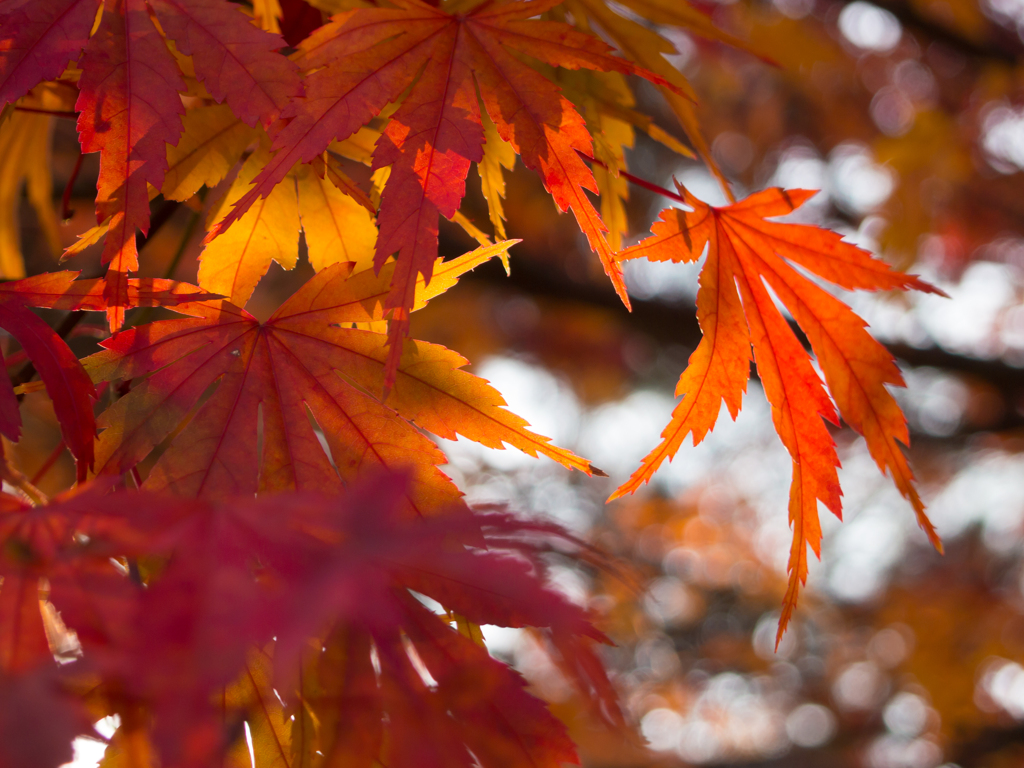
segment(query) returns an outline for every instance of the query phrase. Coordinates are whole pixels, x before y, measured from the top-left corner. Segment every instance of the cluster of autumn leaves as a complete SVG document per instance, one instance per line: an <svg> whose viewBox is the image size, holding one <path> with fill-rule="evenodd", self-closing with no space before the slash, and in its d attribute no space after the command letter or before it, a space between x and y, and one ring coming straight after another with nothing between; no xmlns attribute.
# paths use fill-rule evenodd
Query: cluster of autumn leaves
<svg viewBox="0 0 1024 768"><path fill-rule="evenodd" d="M551 525L528 525L503 515L450 515L412 521L404 512L404 477L378 475L354 484L343 497L302 494L216 504L134 491L107 492L113 483L98 483L37 508L10 494L0 494L0 534L5 542L0 597L0 732L5 765L57 766L71 759L71 741L104 715L121 719L104 757L104 765L251 765L246 730L258 764L395 765L473 765L474 754L486 765L555 765L576 760L566 729L525 687L521 676L490 656L480 642L479 623L538 627L567 671L620 721L613 691L589 644L607 641L589 622L583 609L544 585L542 553L554 546L570 551L578 545ZM429 605L448 605L450 613L438 615Z"/></svg>
<svg viewBox="0 0 1024 768"><path fill-rule="evenodd" d="M496 556L441 466L445 456L423 433L521 449L593 475L601 471L529 430L486 382L462 370L467 361L447 348L408 339L409 314L450 288L465 271L507 251L460 213L470 166L477 165L495 234L504 239L503 174L518 158L538 175L560 211L571 210L627 308L622 260L695 261L706 252L697 312L705 336L678 384L681 400L659 444L616 495L633 492L692 434L695 444L714 426L723 402L736 417L754 359L781 438L793 458L791 580L780 635L807 573L807 548L819 550L818 500L840 515L839 461L825 422L843 419L862 434L882 472L889 472L936 544L899 443L907 443L906 422L886 386L903 384L894 362L851 311L792 265L849 290L932 289L821 228L767 221L795 210L811 193L771 189L714 209L680 188L649 239L620 252L627 190L623 151L636 127L685 154L689 150L634 109L622 75L641 75L662 89L699 154L711 160L696 125L689 86L664 58L665 40L597 0L450 3L440 8L415 0L325 5L339 12L285 57L284 41L224 0L8 0L0 4L0 142L45 113L75 113L82 151L100 153L96 224L65 257L102 240L106 279L82 280L62 271L0 286L0 325L21 343L52 401L80 477L127 478L144 489L213 504L180 503L174 523L113 512L92 490L56 505L32 507L8 498L0 624L6 673L22 671L49 654L37 599L41 583L77 639L107 707L123 718L117 749L141 766L154 743L167 766L237 748L238 722L280 748L284 726L296 755L348 755L361 766L389 748L397 766L413 760L412 744L436 743L436 763L476 755L485 765L550 764L573 757L563 731L509 672L407 595L409 588L435 599L473 636L473 622L550 627L563 659L604 699L614 698L583 636L601 640L579 611L540 586L537 567ZM155 196L200 206L206 190L223 185L228 191L212 207L197 286L138 278L137 233L147 233ZM243 308L273 260L290 269L297 262L301 232L316 275L262 323ZM105 312L114 335L82 362L29 307ZM645 18L732 42L693 8L665 0L627 2ZM451 261L437 258L440 215L467 229L482 247ZM0 431L13 441L20 433L17 395L36 385L0 386ZM166 306L181 317L123 329L128 308ZM482 593L504 568L516 571L499 611ZM36 204L45 208L48 188L36 171L18 165ZM286 683L298 689L287 716L265 693ZM807 336L824 378L776 305L772 291ZM406 479L366 486L387 498L344 490L385 471ZM497 546L523 553L514 524L502 518ZM229 500L292 490L327 495L260 502ZM410 574L463 568L443 589ZM205 660L203 643L225 641L235 621L239 636ZM39 494L10 467L5 478L40 503ZM350 177L351 164L370 166L369 191ZM616 55L591 29L601 28L630 59ZM211 695L219 689L229 703L216 721ZM94 419L98 384L112 404ZM305 595L302 611L281 604L290 593ZM144 479L137 466L156 451L159 457ZM143 650L151 635L166 643L148 657ZM206 671L174 688L192 665ZM318 588L332 597L313 611ZM600 214L586 193L602 193ZM192 723L185 701L206 719ZM379 734L384 710L392 736ZM145 497L155 511L170 504Z"/></svg>

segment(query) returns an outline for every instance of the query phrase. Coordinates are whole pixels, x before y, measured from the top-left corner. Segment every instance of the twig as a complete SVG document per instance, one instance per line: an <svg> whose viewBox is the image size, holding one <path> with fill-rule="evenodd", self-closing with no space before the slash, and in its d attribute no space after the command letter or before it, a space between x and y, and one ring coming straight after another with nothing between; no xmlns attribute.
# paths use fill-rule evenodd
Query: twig
<svg viewBox="0 0 1024 768"><path fill-rule="evenodd" d="M48 115L73 119L77 119L79 113L74 111L58 111L22 106L15 106L14 110L31 113Z"/></svg>
<svg viewBox="0 0 1024 768"><path fill-rule="evenodd" d="M42 506L48 503L48 497L41 491L18 469L7 460L7 441L4 437L0 442L0 477L5 482L21 491L35 506Z"/></svg>
<svg viewBox="0 0 1024 768"><path fill-rule="evenodd" d="M677 193L634 175L625 170L619 169L618 174L632 183L654 193L662 195L681 203L688 205L687 201ZM605 163L595 158L590 157L583 153L577 150L578 154L584 159L607 170L610 170L609 166Z"/></svg>
<svg viewBox="0 0 1024 768"><path fill-rule="evenodd" d="M152 216L150 222L150 226L147 234L143 235L141 231L136 233L136 242L137 250L140 252L145 245L170 219L177 210L180 205L177 201L169 200L164 200L162 204Z"/></svg>
<svg viewBox="0 0 1024 768"><path fill-rule="evenodd" d="M75 165L69 178L62 196L62 206L61 215L64 222L70 220L74 213L70 208L70 201L74 185L80 172L82 166L84 155L80 150Z"/></svg>
<svg viewBox="0 0 1024 768"><path fill-rule="evenodd" d="M49 457L30 480L32 486L37 485L53 466L66 449L66 445L62 439Z"/></svg>
<svg viewBox="0 0 1024 768"><path fill-rule="evenodd" d="M189 242L193 235L201 217L201 211L193 211L187 224L185 231L176 251L170 263L165 271L164 278L169 279L173 279L182 258ZM204 188L198 195L201 203L205 201L206 188Z"/></svg>

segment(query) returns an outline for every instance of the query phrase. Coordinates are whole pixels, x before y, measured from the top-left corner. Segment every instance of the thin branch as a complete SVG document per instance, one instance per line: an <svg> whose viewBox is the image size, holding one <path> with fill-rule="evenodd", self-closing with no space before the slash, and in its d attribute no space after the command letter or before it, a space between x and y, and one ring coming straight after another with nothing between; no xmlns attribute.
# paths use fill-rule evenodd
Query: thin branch
<svg viewBox="0 0 1024 768"><path fill-rule="evenodd" d="M55 464L66 449L65 441L61 440L51 454L43 464L37 471L30 481L33 486L37 485Z"/></svg>
<svg viewBox="0 0 1024 768"><path fill-rule="evenodd" d="M8 442L5 438L0 441L0 479L19 490L31 501L34 506L44 506L48 501L48 497L41 491L16 467L7 458Z"/></svg>
<svg viewBox="0 0 1024 768"><path fill-rule="evenodd" d="M171 260L163 275L164 279L173 279L174 275L202 217L202 211L192 211L183 235ZM132 323L132 326L138 326L148 322L154 311L155 307L147 307L142 309ZM206 190L205 188L199 192L200 201L205 201Z"/></svg>
<svg viewBox="0 0 1024 768"><path fill-rule="evenodd" d="M136 232L136 240L137 250L141 252L146 243L167 223L181 205L179 202L165 199L157 210L151 217L148 233L144 236L140 231Z"/></svg>
<svg viewBox="0 0 1024 768"><path fill-rule="evenodd" d="M145 243L159 231L173 215L180 204L174 201L165 201L152 217L148 236L143 236L140 232L136 233L137 250L141 250ZM69 313L55 331L60 338L66 339L84 317L86 312L82 310L76 310ZM17 374L11 376L11 384L15 387L30 382L36 373L36 368L30 359ZM17 396L19 403L24 397L24 393Z"/></svg>
<svg viewBox="0 0 1024 768"><path fill-rule="evenodd" d="M621 305L611 289L595 283L577 282L558 270L541 266L534 259L522 258L515 263L510 276L506 277L503 270L482 266L463 277L464 282L483 284L552 301L587 305L613 311L624 328L662 344L672 344L693 350L702 338L693 303L632 298L633 312L628 314L621 312ZM915 440L951 442L976 432L1002 432L1024 428L1024 415L1016 410L1015 405L1024 395L1024 369L1013 367L999 360L981 360L952 353L938 347L918 348L891 342L887 347L901 363L913 367L930 367L987 384L997 391L1004 405L1004 411L997 421L982 425L963 424L953 435L939 437L923 433L915 434ZM794 332L806 347L806 341L800 329L791 323ZM756 370L752 368L752 378L757 378Z"/></svg>
<svg viewBox="0 0 1024 768"><path fill-rule="evenodd" d="M1015 66L1024 58L1024 48L1014 42L1015 35L1001 26L990 23L985 40L976 41L959 34L956 30L922 14L913 3L902 0L871 0L872 3L892 13L906 29L916 32L934 41L941 43L963 55L976 59L1008 65Z"/></svg>
<svg viewBox="0 0 1024 768"><path fill-rule="evenodd" d="M184 233L176 251L164 274L164 278L169 279L173 279L182 258L193 235L202 215L202 210L193 210L188 222ZM205 202L207 190L205 187L199 191L198 196L201 204Z"/></svg>
<svg viewBox="0 0 1024 768"><path fill-rule="evenodd" d="M82 166L84 155L80 150L75 165L70 175L62 196L62 202L61 217L64 222L70 220L74 212L70 208L70 202L75 182L76 182Z"/></svg>
<svg viewBox="0 0 1024 768"><path fill-rule="evenodd" d="M72 111L67 111L49 110L23 106L16 106L13 108L17 111L54 116L72 119L77 119L79 114L78 112Z"/></svg>

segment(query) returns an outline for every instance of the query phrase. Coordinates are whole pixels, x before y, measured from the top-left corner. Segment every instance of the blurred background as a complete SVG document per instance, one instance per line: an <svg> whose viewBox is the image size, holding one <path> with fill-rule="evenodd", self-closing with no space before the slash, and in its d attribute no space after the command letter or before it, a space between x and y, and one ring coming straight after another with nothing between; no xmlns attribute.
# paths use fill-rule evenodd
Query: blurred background
<svg viewBox="0 0 1024 768"><path fill-rule="evenodd" d="M791 461L772 430L768 407L755 377L736 423L725 417L697 449L687 444L640 494L607 506L605 500L656 443L674 405L673 386L701 335L693 313L698 266L629 262L625 268L635 311L622 308L571 216L559 216L534 175L519 165L507 175L507 235L525 240L512 250L512 275L490 263L413 318L413 336L458 349L540 433L590 459L611 477L586 479L550 462L461 442L444 442L450 473L472 502L506 504L522 514L554 518L619 558L631 576L627 582L565 562L553 570L559 587L590 608L616 645L605 654L625 704L648 745L607 732L526 632L484 628L491 651L517 665L571 727L587 766L866 766L870 768L1024 766L1024 173L1024 4L1017 0L737 0L696 4L717 26L744 41L753 53L698 37L684 28L644 23L674 45L670 60L691 82L699 98L695 112L710 155L739 196L770 185L823 190L792 219L831 227L900 268L922 275L951 296L841 294L899 359L909 386L898 394L912 426L911 458L931 515L946 544L946 556L931 551L910 510L850 430L837 430L846 521L824 516L823 557L814 565L795 617L777 652L774 645L790 538L786 512ZM91 226L97 157L88 155L70 186L78 155L73 119L41 116L31 135L52 135L52 185L26 177L29 192L58 201L68 187L68 222L49 220L24 198L21 178L0 188L0 213L20 225L20 241L0 245L23 253L29 274L56 268L56 255ZM189 206L154 201L155 232L144 245L144 273L195 280L204 211L218 193ZM711 171L628 126L625 161L631 173L665 187L676 179L708 203L726 201ZM74 480L47 399L27 395L25 436L17 448L21 467L48 492ZM620 186L624 246L638 241L669 201L641 188ZM247 308L262 318L313 273L307 262L288 274L274 265ZM676 115L646 83L630 81L621 105L652 117L665 133L687 142ZM320 11L296 0L283 2L282 27L295 43L320 19ZM451 257L476 245L461 229L442 221L441 253ZM472 172L463 214L487 229L488 210ZM71 345L86 355L105 332L89 318L72 332ZM96 248L66 266L101 275Z"/></svg>

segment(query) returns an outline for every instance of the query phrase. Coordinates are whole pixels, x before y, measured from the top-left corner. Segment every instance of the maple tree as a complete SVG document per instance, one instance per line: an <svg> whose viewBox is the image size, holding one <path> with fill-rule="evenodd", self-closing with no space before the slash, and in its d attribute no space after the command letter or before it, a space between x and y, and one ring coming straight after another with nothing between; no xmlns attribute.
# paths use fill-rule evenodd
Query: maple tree
<svg viewBox="0 0 1024 768"><path fill-rule="evenodd" d="M17 344L0 357L15 374L0 389L3 493L0 497L0 764L55 766L71 758L71 742L107 715L119 718L103 759L107 766L248 765L264 765L554 765L579 759L566 727L509 666L488 654L480 625L531 628L595 714L617 729L630 728L598 648L611 643L595 618L547 582L548 553L559 550L629 581L595 551L560 527L473 508L443 468L447 456L429 436L543 456L591 478L605 472L530 428L456 350L413 337L413 313L432 310L463 276L497 258L509 274L519 240L505 177L519 162L537 176L558 213L571 213L625 311L632 308L625 271L633 261L702 263L695 310L702 335L675 387L679 400L658 443L608 501L634 494L691 439L701 444L725 409L736 419L754 366L793 470L788 504L792 539L774 647L783 640L823 538L817 503L841 518L840 458L832 427L850 426L907 503L931 545L942 551L906 456L911 432L891 388L905 385L894 357L832 288L850 291L943 293L819 225L775 221L800 209L817 192L764 185L737 201L734 175L705 137L697 89L670 60L680 29L761 69L787 65L787 53L752 16L746 32L679 0L445 0L288 0L3 0L0 4L0 266L0 325ZM64 218L85 157L96 154L93 226L64 248L49 169L52 122L74 118L78 156L62 201ZM626 168L637 130L672 157L700 158L728 202L714 206L677 181L674 192ZM74 264L98 247L102 277L57 270L26 276L17 221L23 185L49 244ZM21 399L45 392L63 441L34 478L22 473L13 449L23 432ZM183 208L192 216L164 278L146 277L146 244ZM273 264L296 271L304 256L312 275L268 313L257 295ZM634 241L626 210L632 188L672 201L645 239ZM51 499L37 486L66 448L75 463L75 480ZM193 284L172 279L196 231L204 232ZM478 248L443 259L444 218ZM86 322L101 348L79 356L68 342ZM68 312L56 329L33 309ZM690 146L658 123L673 116ZM912 173L918 161L888 148ZM480 195L466 185L475 164ZM16 748L4 734L27 734Z"/></svg>

